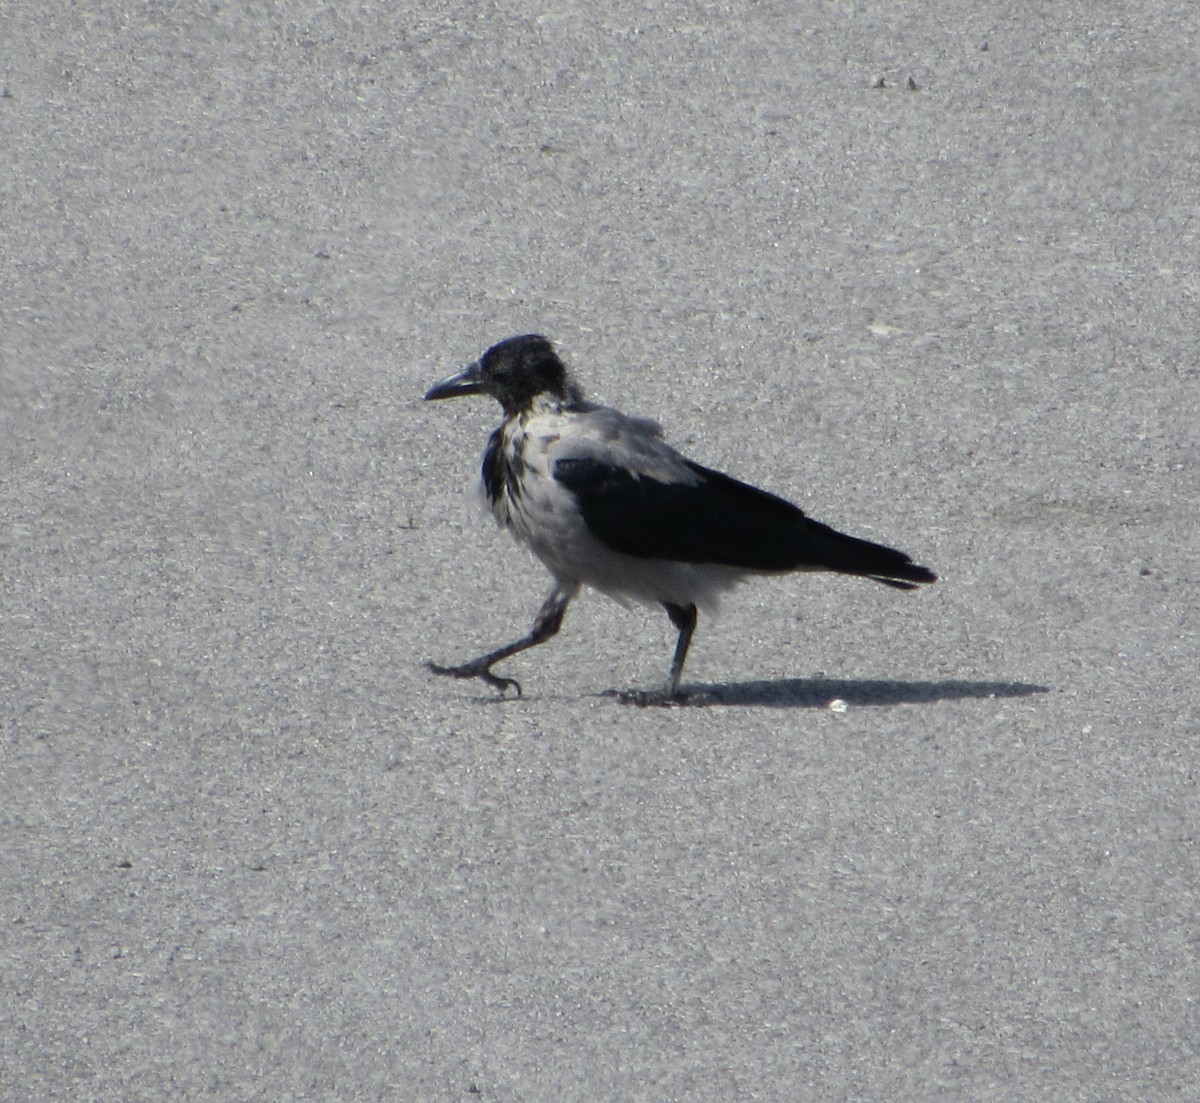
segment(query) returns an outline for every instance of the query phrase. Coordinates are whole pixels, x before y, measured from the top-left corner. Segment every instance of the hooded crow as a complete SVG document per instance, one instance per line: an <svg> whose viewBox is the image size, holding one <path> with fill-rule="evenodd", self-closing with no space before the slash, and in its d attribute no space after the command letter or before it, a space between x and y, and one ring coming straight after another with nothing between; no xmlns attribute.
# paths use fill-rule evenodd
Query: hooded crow
<svg viewBox="0 0 1200 1103"><path fill-rule="evenodd" d="M505 418L489 439L482 462L482 490L493 516L546 565L556 581L526 636L459 666L428 665L438 674L481 679L501 692L522 690L516 680L493 673L494 664L550 639L559 631L567 606L585 583L628 606L631 601L662 605L679 633L665 690L668 700L679 697L679 682L700 609L713 610L721 593L749 577L795 571L830 571L860 576L906 591L938 577L898 550L849 536L811 519L786 500L687 459L664 441L659 424L585 401L547 337L524 334L494 345L476 362L427 391L425 401L485 393L500 402Z"/></svg>

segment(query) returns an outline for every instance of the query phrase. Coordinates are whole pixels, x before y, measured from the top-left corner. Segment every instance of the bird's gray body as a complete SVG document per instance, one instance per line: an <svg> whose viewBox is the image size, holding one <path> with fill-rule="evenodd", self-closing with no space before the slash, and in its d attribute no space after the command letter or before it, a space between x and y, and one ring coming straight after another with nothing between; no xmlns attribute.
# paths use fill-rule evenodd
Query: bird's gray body
<svg viewBox="0 0 1200 1103"><path fill-rule="evenodd" d="M587 526L574 492L554 475L560 461L585 460L628 471L638 480L651 480L662 485L698 486L700 480L681 454L666 443L660 426L652 420L629 417L614 409L585 402L565 404L543 395L530 409L505 421L490 441L480 493L497 522L537 555L564 590L576 591L583 583L622 603L694 605L707 612L716 611L719 596L752 572L733 566L630 556L608 546ZM488 463L515 466L514 478L488 471Z"/></svg>

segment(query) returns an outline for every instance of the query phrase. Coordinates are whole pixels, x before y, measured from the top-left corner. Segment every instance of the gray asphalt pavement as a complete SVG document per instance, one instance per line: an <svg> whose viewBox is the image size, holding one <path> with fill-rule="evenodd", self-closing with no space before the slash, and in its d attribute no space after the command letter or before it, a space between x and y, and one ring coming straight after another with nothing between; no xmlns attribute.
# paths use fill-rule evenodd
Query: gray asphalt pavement
<svg viewBox="0 0 1200 1103"><path fill-rule="evenodd" d="M16 1100L1200 1100L1200 642L1200 60L1190 3L904 4L319 5L40 4L14 0L0 14L0 1098ZM472 484L499 409L482 400L424 406L422 392L501 338L530 330L551 335L590 396L661 422L689 456L785 496L836 528L905 548L943 580L913 595L846 579L791 577L745 586L696 635L684 680L705 694L696 708L634 709L608 693L662 682L674 636L664 615L584 594L555 641L506 664L526 697L497 704L487 686L433 678L425 662L462 660L525 633L550 578L479 511Z"/></svg>

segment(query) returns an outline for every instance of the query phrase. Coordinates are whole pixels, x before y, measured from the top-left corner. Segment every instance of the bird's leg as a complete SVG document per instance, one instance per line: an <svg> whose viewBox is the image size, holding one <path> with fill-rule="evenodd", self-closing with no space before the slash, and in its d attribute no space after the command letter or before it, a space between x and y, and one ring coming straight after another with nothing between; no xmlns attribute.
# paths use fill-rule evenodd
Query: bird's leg
<svg viewBox="0 0 1200 1103"><path fill-rule="evenodd" d="M678 696L678 689L682 671L697 622L697 608L694 603L686 606L663 602L664 606L672 622L679 631L678 639L672 662L666 691L668 696L673 698Z"/></svg>
<svg viewBox="0 0 1200 1103"><path fill-rule="evenodd" d="M554 636L560 629L567 606L578 591L578 586L557 585L536 614L531 631L527 636L459 666L443 666L430 662L429 667L434 673L461 678L478 677L504 694L510 686L514 688L518 697L523 696L520 684L514 679L496 675L490 670L494 664L513 655L545 642Z"/></svg>

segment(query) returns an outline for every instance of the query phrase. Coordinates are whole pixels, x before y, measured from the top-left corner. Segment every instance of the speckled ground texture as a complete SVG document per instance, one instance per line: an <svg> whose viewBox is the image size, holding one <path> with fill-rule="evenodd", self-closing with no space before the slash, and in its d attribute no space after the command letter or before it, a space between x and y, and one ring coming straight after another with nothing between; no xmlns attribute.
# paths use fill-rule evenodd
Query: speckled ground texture
<svg viewBox="0 0 1200 1103"><path fill-rule="evenodd" d="M1191 3L520 4L43 4L17 0L0 10L0 266L0 1098L16 1100L1171 1100L1200 1098L1200 733L1200 213L1200 73ZM661 422L692 458L786 495L824 522L908 549L943 579L915 595L830 577L787 577L744 586L699 629L686 675L696 707L636 709L605 693L660 684L674 643L667 617L584 593L555 643L507 663L526 697L497 704L486 685L434 678L425 662L462 660L526 632L549 576L477 509L478 458L500 411L483 399L425 406L422 393L498 339L529 330L551 335L591 396Z"/></svg>

